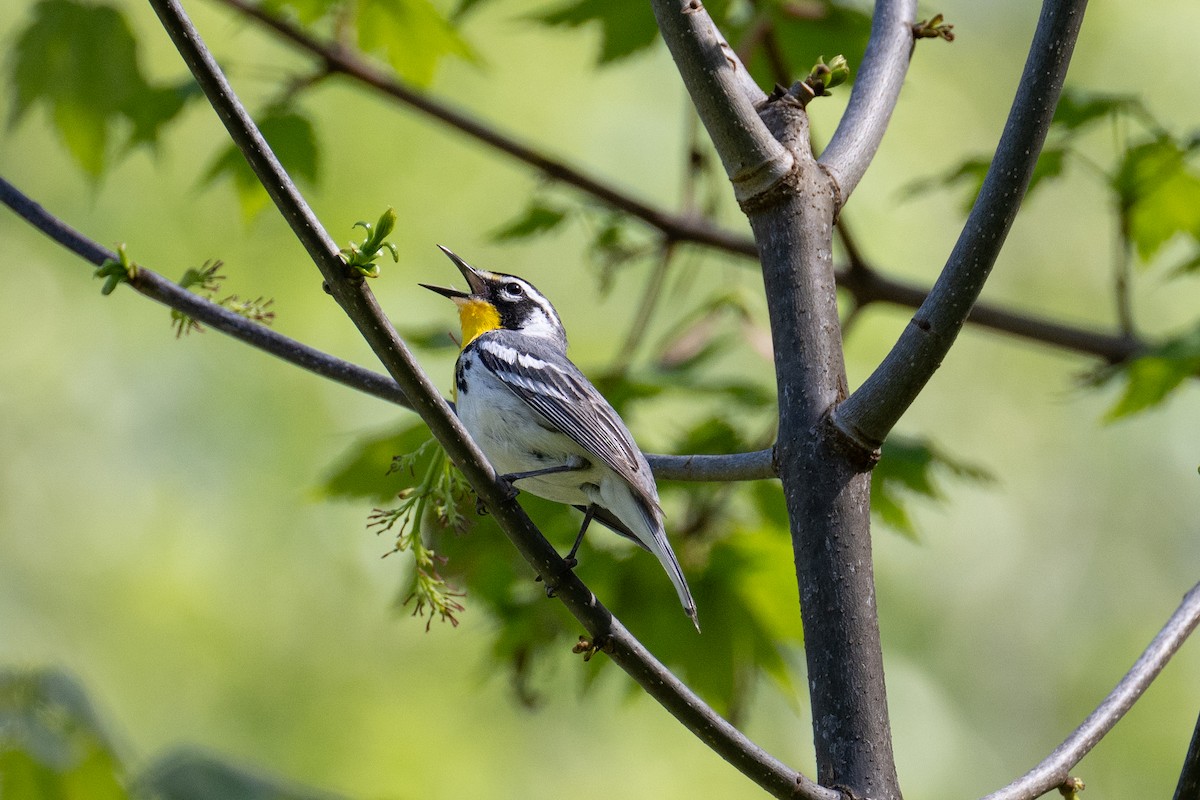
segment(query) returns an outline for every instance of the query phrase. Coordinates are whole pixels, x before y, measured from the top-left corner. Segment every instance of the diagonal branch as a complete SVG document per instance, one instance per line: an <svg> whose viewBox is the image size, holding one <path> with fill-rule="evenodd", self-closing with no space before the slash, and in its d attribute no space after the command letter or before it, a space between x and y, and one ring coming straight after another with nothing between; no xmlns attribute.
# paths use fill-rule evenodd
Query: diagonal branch
<svg viewBox="0 0 1200 800"><path fill-rule="evenodd" d="M701 3L696 0L653 0L653 9L664 40L675 62L696 110L720 157L733 187L736 199L743 205L762 197L778 186L793 169L794 160L790 152L780 144L760 119L756 106L767 98L754 83L745 67L719 31Z"/></svg>
<svg viewBox="0 0 1200 800"><path fill-rule="evenodd" d="M632 678L696 735L747 776L777 797L804 797L813 800L836 800L840 794L823 788L765 753L703 702L645 650L578 579L497 479L494 471L396 333L362 279L349 276L333 244L256 129L177 0L150 0L162 23L235 142L323 274L330 292L351 318L421 416L515 546L592 636Z"/></svg>
<svg viewBox="0 0 1200 800"><path fill-rule="evenodd" d="M1096 357L1110 364L1123 363L1148 350L1150 346L1138 336L1106 332L1047 319L984 302L979 302L971 308L967 323L1019 338L1073 352ZM852 263L850 267L838 272L839 287L850 294L859 309L873 303L885 303L918 309L929 295L929 290L885 275L863 263Z"/></svg>
<svg viewBox="0 0 1200 800"><path fill-rule="evenodd" d="M1021 81L995 155L977 199L957 243L935 285L887 357L874 372L833 414L834 425L853 443L866 451L874 451L928 382L948 352L984 286L1023 198L1051 121L1059 97L1086 6L1086 0L1045 0Z"/></svg>
<svg viewBox="0 0 1200 800"><path fill-rule="evenodd" d="M1181 604L1128 672L1113 690L1075 731L1046 758L1022 778L986 796L983 800L1033 800L1063 784L1069 772L1115 725L1134 704L1200 622L1200 585L1196 585L1185 595Z"/></svg>
<svg viewBox="0 0 1200 800"><path fill-rule="evenodd" d="M137 275L128 282L138 292L256 348L331 380L404 407L410 407L405 395L391 379L352 363L341 360L247 319L182 287L153 271L139 266ZM0 177L0 201L50 238L97 267L107 260L116 260L116 254L73 229L26 196L7 181Z"/></svg>
<svg viewBox="0 0 1200 800"><path fill-rule="evenodd" d="M848 105L832 138L818 160L833 180L838 192L839 207L844 205L865 173L880 144L899 96L913 48L912 26L915 21L917 0L876 0L870 37L861 66L856 76Z"/></svg>

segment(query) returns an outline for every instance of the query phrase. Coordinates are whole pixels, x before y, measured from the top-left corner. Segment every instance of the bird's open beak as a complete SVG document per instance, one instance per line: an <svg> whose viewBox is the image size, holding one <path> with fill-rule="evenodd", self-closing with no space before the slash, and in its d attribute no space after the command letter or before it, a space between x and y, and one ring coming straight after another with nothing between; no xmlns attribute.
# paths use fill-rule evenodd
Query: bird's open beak
<svg viewBox="0 0 1200 800"><path fill-rule="evenodd" d="M471 291L467 293L456 289L425 284L419 285L443 296L453 299L461 299L480 294L485 286L485 281L479 272L446 247L438 245L439 249L456 265L466 280Z"/></svg>

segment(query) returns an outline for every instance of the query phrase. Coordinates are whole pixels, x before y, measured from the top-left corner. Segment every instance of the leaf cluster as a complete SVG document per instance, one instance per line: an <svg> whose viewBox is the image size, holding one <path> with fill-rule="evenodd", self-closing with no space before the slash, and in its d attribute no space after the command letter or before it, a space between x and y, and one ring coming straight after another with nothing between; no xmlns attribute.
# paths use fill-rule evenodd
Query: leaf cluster
<svg viewBox="0 0 1200 800"><path fill-rule="evenodd" d="M1131 259L1142 275L1155 271L1167 282L1200 273L1200 166L1196 163L1200 144L1200 130L1179 136L1167 130L1136 97L1066 88L1057 107L1046 146L1039 158L1026 196L1066 175L1073 163L1098 182L1109 198L1117 252L1114 260L1122 266ZM1105 416L1110 421L1158 407L1190 377L1200 376L1195 331L1186 331L1173 336L1125 363L1103 367L1084 377L1087 385L1098 386L1113 382L1123 383L1121 394ZM947 187L964 187L963 213L971 207L991 163L987 158L973 157L937 176L911 183L905 192L914 194ZM1113 143L1107 161L1097 157L1096 133L1103 133L1106 127Z"/></svg>
<svg viewBox="0 0 1200 800"><path fill-rule="evenodd" d="M278 781L209 755L181 749L165 755L136 774L101 721L81 686L65 673L49 670L27 671L0 671L0 787L6 800L44 800L48 798L87 798L91 800L336 800L332 795Z"/></svg>

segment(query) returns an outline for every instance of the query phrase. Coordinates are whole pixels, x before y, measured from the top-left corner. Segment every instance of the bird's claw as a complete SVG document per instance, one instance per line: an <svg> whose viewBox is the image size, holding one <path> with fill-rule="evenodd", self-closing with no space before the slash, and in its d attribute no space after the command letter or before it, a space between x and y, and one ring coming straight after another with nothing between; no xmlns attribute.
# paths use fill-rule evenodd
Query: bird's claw
<svg viewBox="0 0 1200 800"><path fill-rule="evenodd" d="M497 483L501 490L506 500L513 500L520 494L520 490L515 485L512 481L510 475L499 475L497 478Z"/></svg>

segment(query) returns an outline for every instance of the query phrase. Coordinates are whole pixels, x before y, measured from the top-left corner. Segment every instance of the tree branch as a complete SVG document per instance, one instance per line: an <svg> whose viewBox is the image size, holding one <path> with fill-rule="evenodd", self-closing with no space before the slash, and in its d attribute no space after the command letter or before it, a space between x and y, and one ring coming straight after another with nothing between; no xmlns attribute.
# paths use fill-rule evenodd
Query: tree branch
<svg viewBox="0 0 1200 800"><path fill-rule="evenodd" d="M159 274L139 265L137 275L128 282L138 292L256 348L321 376L403 407L410 407L405 395L390 378L337 358L276 332L265 326L247 319L180 286ZM107 260L117 260L117 254L81 234L51 214L0 177L0 201L48 237L97 267Z"/></svg>
<svg viewBox="0 0 1200 800"><path fill-rule="evenodd" d="M652 6L661 32L700 118L722 161L739 203L755 201L775 189L792 170L794 163L792 156L776 139L761 121L755 107L767 97L754 83L745 67L721 34L699 0L653 0Z"/></svg>
<svg viewBox="0 0 1200 800"><path fill-rule="evenodd" d="M916 0L876 0L870 37L861 66L857 72L848 105L832 138L818 160L833 180L838 193L839 208L844 205L865 173L880 144L899 96L913 48L912 26L916 21Z"/></svg>
<svg viewBox="0 0 1200 800"><path fill-rule="evenodd" d="M1032 800L1060 786L1068 777L1068 773L1115 725L1133 705L1200 622L1200 585L1196 585L1185 595L1181 604L1131 668L1114 689L1073 733L1045 759L1020 779L986 796L983 800Z"/></svg>
<svg viewBox="0 0 1200 800"><path fill-rule="evenodd" d="M1099 358L1110 364L1122 363L1146 351L1150 346L1138 337L1087 329L1003 308L989 303L979 302L971 308L967 319L969 323L1037 343ZM839 287L847 291L860 308L878 302L919 309L929 295L929 290L891 278L862 263L839 272Z"/></svg>
<svg viewBox="0 0 1200 800"><path fill-rule="evenodd" d="M773 449L765 449L746 453L711 455L659 455L645 454L657 479L681 481L743 481L776 478Z"/></svg>
<svg viewBox="0 0 1200 800"><path fill-rule="evenodd" d="M938 368L968 316L985 283L1023 198L1054 112L1086 6L1086 0L1045 0L1028 58L1005 129L977 199L957 243L935 285L887 357L862 386L834 411L833 422L846 438L867 452L877 449Z"/></svg>
<svg viewBox="0 0 1200 800"><path fill-rule="evenodd" d="M150 0L159 18L234 140L322 272L331 293L354 322L429 427L511 541L566 606L621 667L689 729L743 773L777 797L801 796L813 800L836 800L838 794L820 787L766 754L698 698L635 640L573 573L508 492L498 484L494 470L419 367L408 348L393 329L362 280L348 276L336 248L269 149L225 79L177 0Z"/></svg>

